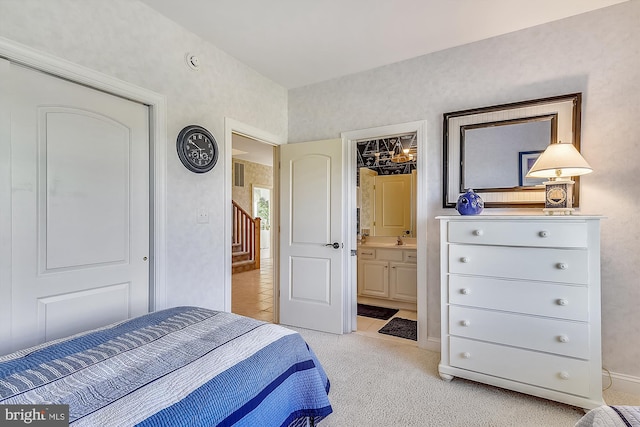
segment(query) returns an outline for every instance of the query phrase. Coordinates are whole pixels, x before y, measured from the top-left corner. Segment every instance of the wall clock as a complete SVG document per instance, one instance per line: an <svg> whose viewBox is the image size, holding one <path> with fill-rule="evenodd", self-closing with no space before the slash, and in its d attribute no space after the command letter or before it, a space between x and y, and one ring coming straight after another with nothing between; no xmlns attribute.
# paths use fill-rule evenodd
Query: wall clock
<svg viewBox="0 0 640 427"><path fill-rule="evenodd" d="M208 130L198 125L189 125L182 129L178 135L176 144L178 156L185 167L191 171L197 173L204 173L210 171L216 164L218 157L218 148L216 140Z"/></svg>

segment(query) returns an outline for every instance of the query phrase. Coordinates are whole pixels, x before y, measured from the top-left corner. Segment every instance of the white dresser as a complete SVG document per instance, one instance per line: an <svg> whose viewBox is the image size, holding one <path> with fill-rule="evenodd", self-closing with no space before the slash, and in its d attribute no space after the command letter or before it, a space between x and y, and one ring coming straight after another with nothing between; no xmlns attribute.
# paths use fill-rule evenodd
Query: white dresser
<svg viewBox="0 0 640 427"><path fill-rule="evenodd" d="M600 216L482 216L439 216L441 223L441 304L442 315L440 376L448 381L456 376L589 409L603 405L602 391L600 296Z"/></svg>

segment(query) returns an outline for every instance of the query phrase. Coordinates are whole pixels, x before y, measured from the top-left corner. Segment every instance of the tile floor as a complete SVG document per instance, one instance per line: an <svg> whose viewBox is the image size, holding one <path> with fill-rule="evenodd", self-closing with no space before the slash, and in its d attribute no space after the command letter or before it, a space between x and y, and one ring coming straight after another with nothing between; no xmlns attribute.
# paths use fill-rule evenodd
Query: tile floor
<svg viewBox="0 0 640 427"><path fill-rule="evenodd" d="M273 322L274 317L273 312L273 262L272 258L261 259L261 268L258 270L254 270L238 273L232 275L232 312L238 314L264 321Z"/></svg>
<svg viewBox="0 0 640 427"><path fill-rule="evenodd" d="M262 258L260 270L255 270L233 274L232 279L232 312L238 314L264 321L273 322L274 317L273 308L273 258ZM359 316L357 316L358 328L356 333L375 338L395 341L407 344L418 345L415 341L377 333L389 320L382 320ZM401 310L394 316L417 321L417 313L414 311Z"/></svg>

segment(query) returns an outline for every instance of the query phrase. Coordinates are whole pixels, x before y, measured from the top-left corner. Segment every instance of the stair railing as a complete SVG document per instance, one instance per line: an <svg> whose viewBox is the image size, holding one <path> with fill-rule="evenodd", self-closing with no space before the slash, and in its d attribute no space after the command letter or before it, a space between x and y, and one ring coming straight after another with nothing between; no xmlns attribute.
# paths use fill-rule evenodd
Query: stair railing
<svg viewBox="0 0 640 427"><path fill-rule="evenodd" d="M239 244L242 251L250 254L250 260L254 261L255 268L260 269L260 227L261 217L253 218L241 207L234 201L232 201L233 211L232 243L235 245Z"/></svg>

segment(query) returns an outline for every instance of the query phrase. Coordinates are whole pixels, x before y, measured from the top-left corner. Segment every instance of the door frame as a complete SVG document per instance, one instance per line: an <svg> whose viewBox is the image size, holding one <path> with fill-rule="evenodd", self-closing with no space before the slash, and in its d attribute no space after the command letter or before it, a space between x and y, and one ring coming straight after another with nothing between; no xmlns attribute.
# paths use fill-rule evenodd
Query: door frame
<svg viewBox="0 0 640 427"><path fill-rule="evenodd" d="M415 121L410 122L345 132L341 133L343 144L346 149L345 166L344 192L348 209L349 219L346 223L346 253L357 250L357 231L356 208L357 204L356 185L357 158L356 153L356 144L358 140L379 138L406 133L416 132L417 144L417 181L419 190L417 194L416 219L417 258L425 262L417 262L417 299L418 347L429 348L428 338L427 295L427 179L427 121ZM350 256L350 262L345 264L350 285L345 291L344 317L350 324L350 330L357 331L357 256Z"/></svg>
<svg viewBox="0 0 640 427"><path fill-rule="evenodd" d="M279 146L287 143L286 139L231 118L225 116L224 125L224 173L224 224L229 225L224 230L224 311L231 312L232 288L232 227L232 143L233 133L241 134L257 141L274 146L272 201L271 219L272 223L272 240L273 286L273 307L274 323L279 323L279 300L278 295L280 271L278 266L279 262L279 227L280 223L279 202L279 187L280 183L279 176ZM273 229L277 226L277 230Z"/></svg>
<svg viewBox="0 0 640 427"><path fill-rule="evenodd" d="M150 234L149 296L149 312L167 308L166 269L166 180L167 168L166 164L167 136L167 102L165 96L108 75L38 50L0 36L0 56L8 60L57 77L146 105L149 109L149 166Z"/></svg>

